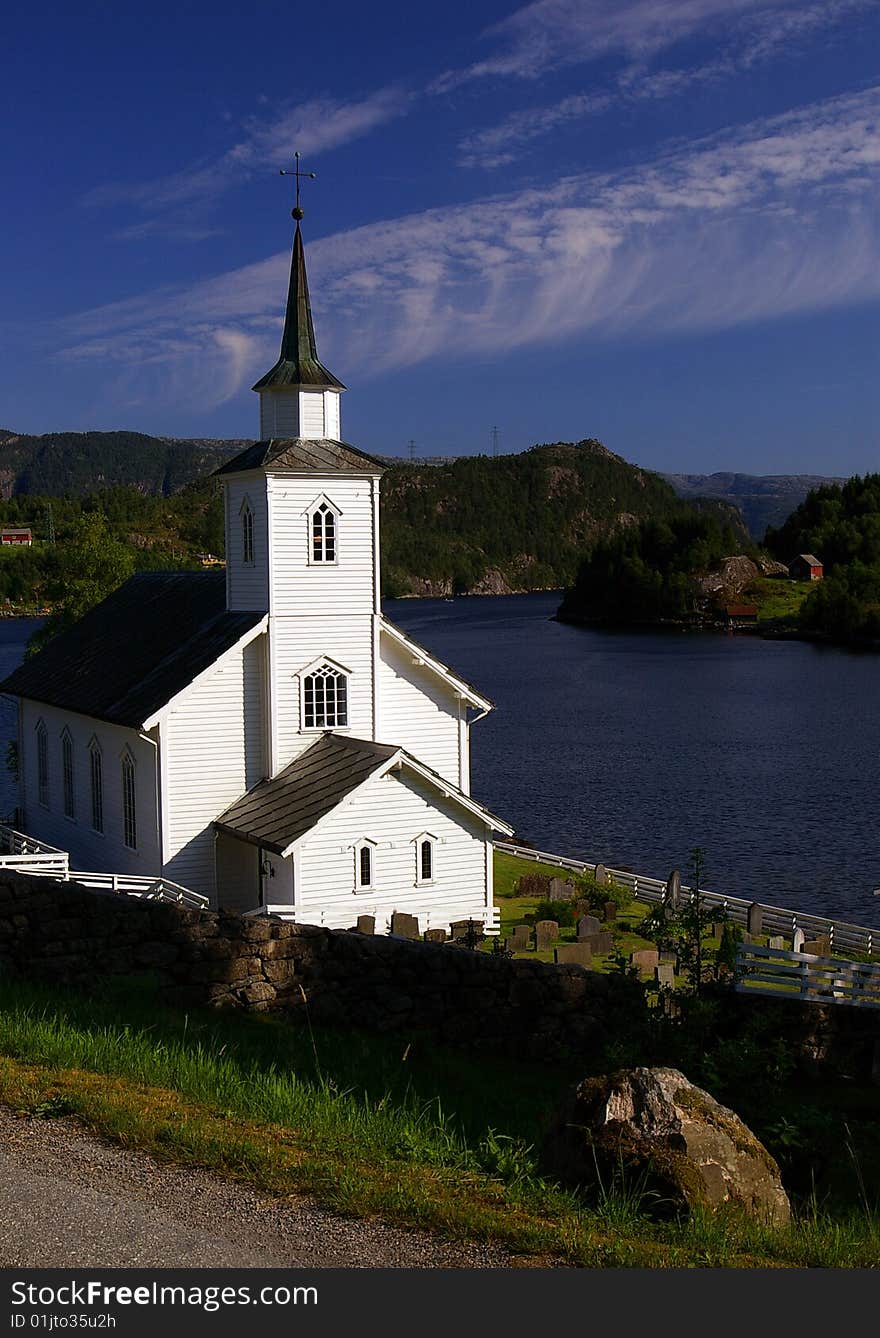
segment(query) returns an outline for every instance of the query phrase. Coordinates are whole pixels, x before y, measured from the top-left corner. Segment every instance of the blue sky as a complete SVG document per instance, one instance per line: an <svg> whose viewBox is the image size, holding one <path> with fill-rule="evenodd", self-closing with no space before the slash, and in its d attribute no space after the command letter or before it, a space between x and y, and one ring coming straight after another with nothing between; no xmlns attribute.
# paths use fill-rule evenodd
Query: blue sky
<svg viewBox="0 0 880 1338"><path fill-rule="evenodd" d="M404 454L412 437L421 455L486 452L496 424L502 451L596 435L625 457L657 470L848 473L880 470L878 327L880 312L880 0L541 0L521 7L487 0L306 6L156 1L30 5L8 0L4 16L2 267L0 425L27 432L123 428L176 436L254 436L259 418L250 385L277 357L291 237L291 184L277 176L298 148L318 180L305 186L305 236L320 357L350 387L343 402L344 437L367 450Z"/></svg>

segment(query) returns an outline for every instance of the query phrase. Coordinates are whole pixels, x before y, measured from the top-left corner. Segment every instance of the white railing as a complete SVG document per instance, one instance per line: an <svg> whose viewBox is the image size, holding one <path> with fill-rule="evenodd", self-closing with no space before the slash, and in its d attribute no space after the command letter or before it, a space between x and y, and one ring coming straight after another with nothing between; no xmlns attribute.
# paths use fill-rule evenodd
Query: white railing
<svg viewBox="0 0 880 1338"><path fill-rule="evenodd" d="M880 966L781 950L752 944L741 944L736 951L736 988L738 992L785 999L792 998L808 1002L880 1008Z"/></svg>
<svg viewBox="0 0 880 1338"><path fill-rule="evenodd" d="M163 900L198 908L207 908L210 900L205 896L165 878L90 871L70 871L66 874L65 881L71 881L87 887L105 890L149 900Z"/></svg>
<svg viewBox="0 0 880 1338"><path fill-rule="evenodd" d="M809 937L828 936L832 949L880 957L880 929L861 926L799 911L794 911L699 889L702 905L724 912L728 919L744 925L748 924L750 908L760 906L763 933L793 935L799 928ZM616 883L631 889L635 898L654 903L662 901L666 895L666 883L662 880L605 866L608 876ZM494 842L496 849L519 857L576 871L594 873L596 864L502 842ZM689 901L692 890L683 885L681 889L682 901Z"/></svg>
<svg viewBox="0 0 880 1338"><path fill-rule="evenodd" d="M69 856L67 852L39 841L5 824L0 824L0 867L14 868L27 873L39 874L47 872L54 874L65 874L69 866Z"/></svg>

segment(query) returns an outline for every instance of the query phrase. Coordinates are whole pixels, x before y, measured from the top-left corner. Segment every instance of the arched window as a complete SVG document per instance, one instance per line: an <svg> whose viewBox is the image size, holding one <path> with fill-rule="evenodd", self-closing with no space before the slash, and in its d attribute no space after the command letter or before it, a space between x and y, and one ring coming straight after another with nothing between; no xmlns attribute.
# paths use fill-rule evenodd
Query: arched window
<svg viewBox="0 0 880 1338"><path fill-rule="evenodd" d="M103 758L101 749L96 739L93 739L89 746L89 758L91 809L91 825L94 832L104 833L103 771Z"/></svg>
<svg viewBox="0 0 880 1338"><path fill-rule="evenodd" d="M331 664L326 662L303 677L302 719L304 729L330 729L348 726L348 699L346 674Z"/></svg>
<svg viewBox="0 0 880 1338"><path fill-rule="evenodd" d="M48 750L48 737L46 725L41 718L36 727L38 798L39 804L45 807L49 807L49 773Z"/></svg>
<svg viewBox="0 0 880 1338"><path fill-rule="evenodd" d="M416 883L422 884L434 882L435 873L435 852L436 838L430 833L422 833L414 840L416 867Z"/></svg>
<svg viewBox="0 0 880 1338"><path fill-rule="evenodd" d="M63 810L65 817L75 819L75 781L73 741L68 729L64 729L61 738L62 762Z"/></svg>
<svg viewBox="0 0 880 1338"><path fill-rule="evenodd" d="M316 563L335 563L337 559L337 514L328 502L322 500L311 513L311 562Z"/></svg>
<svg viewBox="0 0 880 1338"><path fill-rule="evenodd" d="M365 837L354 846L355 862L355 891L366 891L373 889L375 876L375 842Z"/></svg>
<svg viewBox="0 0 880 1338"><path fill-rule="evenodd" d="M249 500L245 497L240 510L242 537L242 559L243 565L254 566L254 515Z"/></svg>
<svg viewBox="0 0 880 1338"><path fill-rule="evenodd" d="M126 749L122 756L121 769L122 784L123 834L125 846L133 850L137 849L136 785L135 787L136 772L135 761L130 752Z"/></svg>

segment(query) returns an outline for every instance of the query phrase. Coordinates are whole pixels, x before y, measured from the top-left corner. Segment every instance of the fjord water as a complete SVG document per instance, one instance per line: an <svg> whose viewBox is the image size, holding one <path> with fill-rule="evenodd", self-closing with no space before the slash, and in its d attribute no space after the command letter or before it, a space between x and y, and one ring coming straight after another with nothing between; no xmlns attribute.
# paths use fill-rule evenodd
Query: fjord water
<svg viewBox="0 0 880 1338"><path fill-rule="evenodd" d="M561 596L553 592L522 596L386 601L385 614L494 699L497 708L472 730L472 791L538 848L595 860L664 878L674 866L683 867L693 846L706 849L704 887L870 925L880 923L878 823L880 755L880 656L795 642L722 634L612 632L572 627L551 620Z"/></svg>
<svg viewBox="0 0 880 1338"><path fill-rule="evenodd" d="M880 757L880 656L741 635L605 632L552 622L558 593L517 596L385 601L387 615L490 696L497 708L472 730L472 792L537 847L664 877L698 844L706 849L705 887L880 927L880 900L871 895L880 882L880 838L877 819ZM0 620L0 677L20 663L36 620ZM15 786L3 763L7 741L15 735L15 707L8 697L0 700L0 814L15 806Z"/></svg>

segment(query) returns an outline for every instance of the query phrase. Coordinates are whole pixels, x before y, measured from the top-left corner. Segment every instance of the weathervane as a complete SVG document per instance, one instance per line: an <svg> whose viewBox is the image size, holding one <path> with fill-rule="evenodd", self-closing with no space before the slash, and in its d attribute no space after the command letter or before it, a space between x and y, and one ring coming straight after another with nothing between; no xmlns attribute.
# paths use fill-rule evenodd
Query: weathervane
<svg viewBox="0 0 880 1338"><path fill-rule="evenodd" d="M300 179L316 179L316 173L312 172L301 172L299 165L300 156L299 151L295 151L294 155L295 161L295 166L293 170L280 169L279 175L294 175L296 186L295 206L290 215L298 222L303 218L304 214L300 204Z"/></svg>

